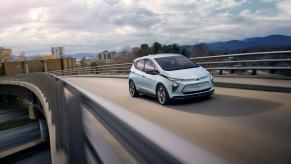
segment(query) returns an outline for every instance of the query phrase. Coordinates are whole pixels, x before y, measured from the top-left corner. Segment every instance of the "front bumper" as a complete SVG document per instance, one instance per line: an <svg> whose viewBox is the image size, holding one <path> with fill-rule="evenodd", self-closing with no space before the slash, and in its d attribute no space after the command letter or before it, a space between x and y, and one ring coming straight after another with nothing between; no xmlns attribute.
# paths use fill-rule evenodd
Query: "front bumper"
<svg viewBox="0 0 291 164"><path fill-rule="evenodd" d="M198 91L192 94L188 94L178 95L173 96L172 99L186 99L193 98L202 97L206 96L211 95L214 93L215 89L214 87L210 88L204 90Z"/></svg>

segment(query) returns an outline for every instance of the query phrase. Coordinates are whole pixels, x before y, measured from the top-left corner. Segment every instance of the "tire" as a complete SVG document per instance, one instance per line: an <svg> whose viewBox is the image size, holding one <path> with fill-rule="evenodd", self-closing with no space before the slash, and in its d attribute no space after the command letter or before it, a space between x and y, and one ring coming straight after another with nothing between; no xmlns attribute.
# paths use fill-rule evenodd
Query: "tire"
<svg viewBox="0 0 291 164"><path fill-rule="evenodd" d="M209 99L213 96L214 92L211 93L206 95L205 94L204 98Z"/></svg>
<svg viewBox="0 0 291 164"><path fill-rule="evenodd" d="M165 87L161 84L159 85L158 86L156 91L156 95L158 100L161 105L165 105L169 104L170 100L168 93Z"/></svg>
<svg viewBox="0 0 291 164"><path fill-rule="evenodd" d="M129 92L132 97L137 97L139 94L137 90L136 91L136 87L133 81L131 79L129 82Z"/></svg>

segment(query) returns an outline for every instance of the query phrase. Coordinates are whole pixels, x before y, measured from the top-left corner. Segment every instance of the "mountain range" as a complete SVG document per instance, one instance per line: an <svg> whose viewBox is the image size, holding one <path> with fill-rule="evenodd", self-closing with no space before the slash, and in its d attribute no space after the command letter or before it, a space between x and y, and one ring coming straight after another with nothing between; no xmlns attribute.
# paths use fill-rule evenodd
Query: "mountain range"
<svg viewBox="0 0 291 164"><path fill-rule="evenodd" d="M261 37L257 37L249 38L241 40L234 40L222 42L205 43L201 43L192 45L184 45L181 47L185 48L190 57L195 56L204 56L215 55L224 54L235 53L258 52L263 51L286 50L291 50L291 36L279 35L269 35L271 36ZM89 57L96 56L97 53L77 53L68 55L67 56L73 57L79 59L81 59L85 57Z"/></svg>
<svg viewBox="0 0 291 164"><path fill-rule="evenodd" d="M193 45L187 45L183 46L186 50L190 56L204 56L221 54L234 53L255 52L263 51L284 50L291 50L291 36L277 35L269 35L271 36L261 37L257 37L249 38L242 40L233 40L224 42L204 43L197 44Z"/></svg>

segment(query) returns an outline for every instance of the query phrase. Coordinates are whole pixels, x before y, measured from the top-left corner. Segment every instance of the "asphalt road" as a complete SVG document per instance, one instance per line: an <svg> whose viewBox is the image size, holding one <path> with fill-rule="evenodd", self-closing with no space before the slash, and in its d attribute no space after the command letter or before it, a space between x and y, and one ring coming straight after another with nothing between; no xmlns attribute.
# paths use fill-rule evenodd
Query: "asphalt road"
<svg viewBox="0 0 291 164"><path fill-rule="evenodd" d="M39 123L37 122L35 123L33 123L18 127L9 129L8 130L0 131L0 152L20 145L28 143L40 138L41 137Z"/></svg>
<svg viewBox="0 0 291 164"><path fill-rule="evenodd" d="M74 83L127 109L149 120L205 149L233 163L291 163L291 94L285 93L257 91L225 88L217 88L213 97L209 99L195 99L184 101L179 101L167 106L161 106L155 99L144 96L137 98L130 97L128 90L128 81L124 79L98 78L65 78L69 81Z"/></svg>

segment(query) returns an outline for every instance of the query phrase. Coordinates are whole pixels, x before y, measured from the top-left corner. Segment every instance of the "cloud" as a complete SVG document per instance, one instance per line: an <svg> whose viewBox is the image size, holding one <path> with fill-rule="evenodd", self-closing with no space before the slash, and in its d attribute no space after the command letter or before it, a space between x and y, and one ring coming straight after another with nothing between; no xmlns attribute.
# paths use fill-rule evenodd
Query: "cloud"
<svg viewBox="0 0 291 164"><path fill-rule="evenodd" d="M119 49L126 46L136 46L142 43L151 43L155 41L168 44L172 43L187 44L193 44L204 41L209 42L258 36L262 36L272 34L282 34L291 35L290 11L291 5L290 0L262 0L256 1L244 0L160 0L68 0L65 2L57 0L10 0L0 5L0 46L9 47L13 48L14 52L25 51L32 54L39 53L49 53L50 46L64 46L67 53L82 52L97 52L106 49Z"/></svg>

